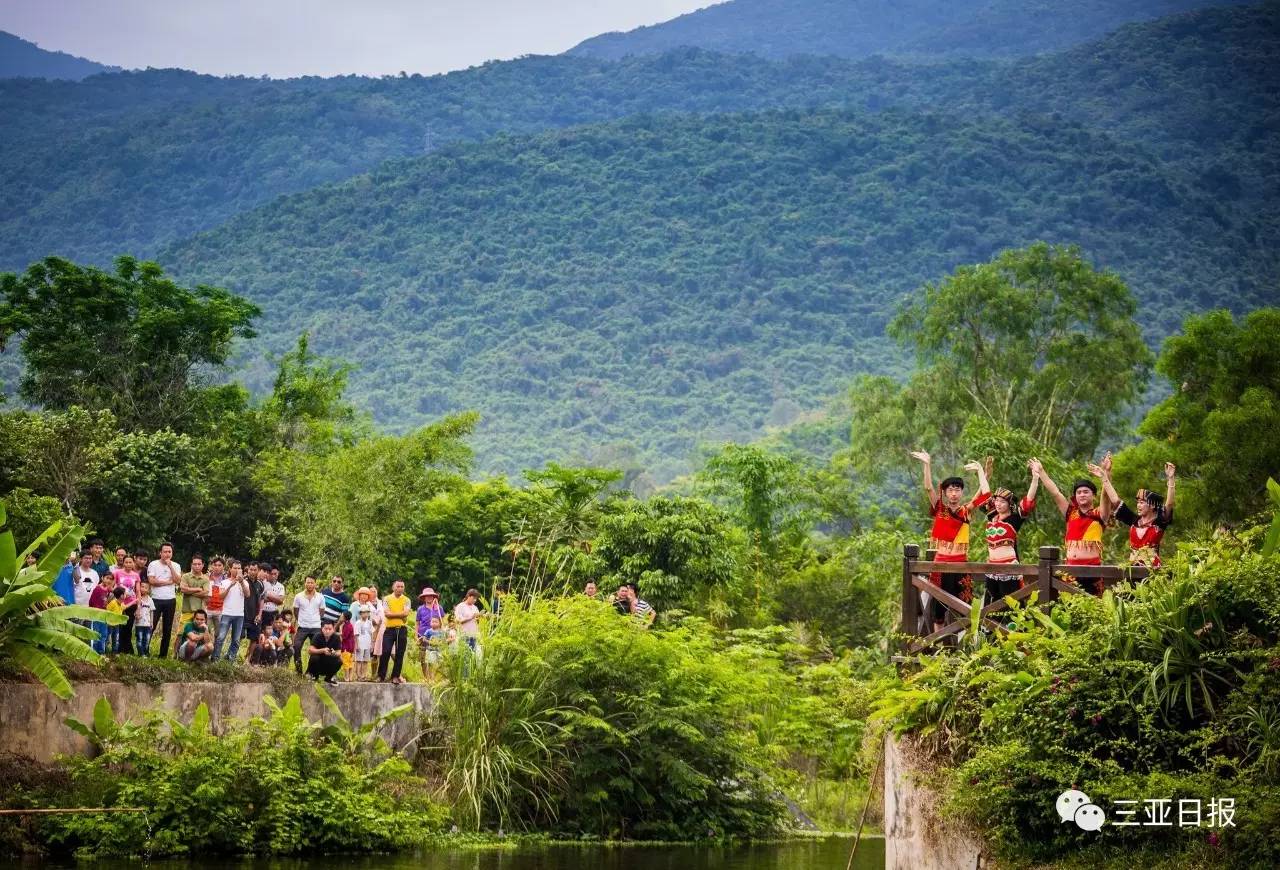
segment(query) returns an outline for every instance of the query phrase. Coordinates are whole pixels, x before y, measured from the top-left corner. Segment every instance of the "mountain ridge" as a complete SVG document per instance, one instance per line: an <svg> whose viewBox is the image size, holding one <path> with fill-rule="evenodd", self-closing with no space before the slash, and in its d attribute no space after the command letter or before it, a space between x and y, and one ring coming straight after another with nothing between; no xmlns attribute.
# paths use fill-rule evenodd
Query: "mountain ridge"
<svg viewBox="0 0 1280 870"><path fill-rule="evenodd" d="M875 112L893 106L986 115L1055 114L1135 138L1168 160L1198 163L1224 196L1268 200L1280 175L1274 129L1280 115L1275 57L1280 50L1280 6L1217 8L1128 27L1096 43L1018 63L966 60L922 67L883 58L860 62L800 57L774 63L689 49L615 63L584 58L536 57L430 78L257 80L216 78L172 71L125 73L79 82L0 81L0 113L15 121L0 129L0 268L21 268L50 252L103 264L122 250L149 257L164 245L210 228L271 198L352 177L386 159L412 155L450 141L481 139L501 131L527 133L652 111L714 112L847 106Z"/></svg>
<svg viewBox="0 0 1280 870"><path fill-rule="evenodd" d="M1119 270L1134 286L1155 333L1169 332L1188 309L1273 300L1278 267L1256 226L1141 149L1069 123L1039 124L915 114L781 111L704 117L653 115L523 137L503 135L483 143L452 145L433 155L385 163L368 176L281 199L161 253L163 262L184 280L216 283L255 299L267 312L256 349L284 350L298 331L311 330L313 349L353 361L352 389L383 426L402 427L466 407L485 415L476 442L481 467L515 472L549 459L586 458L602 446L627 442L639 450L661 481L687 470L687 458L700 442L749 438L822 402L858 371L892 371L899 361L880 333L898 298L953 268L1038 239L1077 243L1101 265ZM270 367L250 360L241 373L251 385L266 387Z"/></svg>
<svg viewBox="0 0 1280 870"><path fill-rule="evenodd" d="M570 49L567 53L615 60L631 55L662 53L678 47L698 47L721 52L754 54L773 59L799 54L828 55L849 58L890 55L936 58L941 56L1012 57L1062 49L1100 37L1123 24L1247 0L1080 0L1068 5L1045 0L951 0L943 5L929 0L727 0L658 24L593 36Z"/></svg>
<svg viewBox="0 0 1280 870"><path fill-rule="evenodd" d="M103 64L64 52L45 49L35 43L5 31L0 31L0 79L15 78L35 78L79 80L93 75L119 72L122 68Z"/></svg>

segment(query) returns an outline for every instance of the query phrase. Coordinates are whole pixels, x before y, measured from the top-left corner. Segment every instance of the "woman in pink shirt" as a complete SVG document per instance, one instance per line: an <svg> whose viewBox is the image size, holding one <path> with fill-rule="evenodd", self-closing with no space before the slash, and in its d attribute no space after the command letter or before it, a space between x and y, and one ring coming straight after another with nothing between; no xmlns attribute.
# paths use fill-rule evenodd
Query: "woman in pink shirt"
<svg viewBox="0 0 1280 870"><path fill-rule="evenodd" d="M133 654L133 641L136 611L139 597L138 591L141 579L133 556L125 554L121 565L113 566L110 570L117 588L124 587L125 593L121 601L123 612L128 620L120 632L120 653Z"/></svg>

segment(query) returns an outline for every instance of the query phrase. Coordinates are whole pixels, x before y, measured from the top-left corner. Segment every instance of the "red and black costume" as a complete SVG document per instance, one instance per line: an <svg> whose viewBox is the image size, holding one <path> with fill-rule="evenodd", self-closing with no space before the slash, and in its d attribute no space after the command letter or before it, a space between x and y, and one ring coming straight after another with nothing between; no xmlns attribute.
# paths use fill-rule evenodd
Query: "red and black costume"
<svg viewBox="0 0 1280 870"><path fill-rule="evenodd" d="M985 536L988 547L988 561L993 563L1010 564L1017 563L1019 558L1017 544L1019 531L1027 516L1034 510L1036 500L1024 498L1015 502L1012 493L1005 488L995 492L984 506L987 516ZM1008 595L1024 586L1024 578L1018 575L987 574L985 604ZM995 507L995 497L1004 498L1011 508L1010 515L1000 519Z"/></svg>
<svg viewBox="0 0 1280 870"><path fill-rule="evenodd" d="M1154 516L1146 522L1122 501L1117 505L1114 514L1117 519L1129 526L1130 564L1148 566L1154 568L1161 567L1159 549L1164 536L1173 519L1172 508L1164 507L1162 498L1146 490L1139 490L1138 499L1152 505L1155 509Z"/></svg>
<svg viewBox="0 0 1280 870"><path fill-rule="evenodd" d="M1075 493L1084 486L1096 492L1096 487L1086 481L1078 481L1072 490L1072 500L1064 515L1066 522L1065 544L1067 565L1097 566L1102 564L1102 537L1104 522L1100 509L1096 507L1082 512L1075 499ZM1097 596L1102 595L1103 585L1100 578L1088 578L1075 581L1080 588Z"/></svg>
<svg viewBox="0 0 1280 870"><path fill-rule="evenodd" d="M985 504L990 497L990 493L981 492L969 502L955 509L950 508L941 497L930 508L930 515L933 519L930 546L935 552L934 560L940 562L968 562L969 524L972 509ZM972 598L972 578L968 575L932 573L929 578L931 583L968 603ZM933 622L938 623L945 621L947 609L941 602L934 600L930 603ZM944 481L944 491L948 481Z"/></svg>

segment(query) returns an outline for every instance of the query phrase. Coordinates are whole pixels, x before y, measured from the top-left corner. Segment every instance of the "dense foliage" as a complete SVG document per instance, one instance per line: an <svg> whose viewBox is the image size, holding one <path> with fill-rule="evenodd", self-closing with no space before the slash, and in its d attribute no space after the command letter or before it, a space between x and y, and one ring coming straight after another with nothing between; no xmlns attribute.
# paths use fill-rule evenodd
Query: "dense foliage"
<svg viewBox="0 0 1280 870"><path fill-rule="evenodd" d="M1171 460L1190 470L1180 509L1184 516L1207 522L1240 522L1268 504L1265 482L1280 469L1280 443L1268 433L1280 431L1280 331L1280 309L1266 308L1252 311L1238 321L1226 310L1189 318L1182 334L1171 336L1164 345L1156 370L1166 379L1171 395L1150 411L1137 431L1144 439L1117 456L1119 478L1129 493L1152 485L1149 481L1158 465Z"/></svg>
<svg viewBox="0 0 1280 870"><path fill-rule="evenodd" d="M1280 561L1257 556L1260 529L1247 534L1182 545L1177 560L1129 593L1096 599L1082 594L1059 602L1049 617L1018 616L1019 629L1006 637L978 640L957 654L925 658L901 684L887 686L876 714L944 761L944 784L951 807L979 828L1005 856L1042 861L1065 858L1095 866L1110 859L1118 866L1132 866L1137 851L1143 865L1271 867L1280 859L1274 834L1280 808L1280 680ZM1092 834L1060 821L1054 805L1058 793L1075 786L1107 810L1120 800L1193 799L1235 798L1235 827L1186 827L1114 826Z"/></svg>
<svg viewBox="0 0 1280 870"><path fill-rule="evenodd" d="M622 33L607 33L588 39L571 49L572 54L612 59L665 52L678 47L693 47L726 52L745 52L773 58L807 54L858 58L873 55L936 57L950 55L981 57L1026 55L1066 47L1101 36L1123 24L1219 4L1209 0L1092 0L1068 5L1045 0L954 0L943 4L927 0L732 0L712 5L665 22Z"/></svg>
<svg viewBox="0 0 1280 870"><path fill-rule="evenodd" d="M208 709L201 705L188 725L169 715L152 713L135 722L117 723L104 699L99 700L92 723L67 722L90 737L98 750L94 757L68 759L65 767L42 779L35 770L21 771L4 804L10 807L147 807L147 812L112 814L106 824L100 814L39 816L27 842L53 854L75 852L87 857L129 856L138 857L188 856L198 860L212 855L380 852L417 845L442 829L447 812L431 800L427 783L414 776L406 760L376 748L348 726L321 726L305 717L296 694L280 705L267 698L274 709L268 716L226 726L220 735L210 732ZM24 845L18 829L0 834L10 847Z"/></svg>
<svg viewBox="0 0 1280 870"><path fill-rule="evenodd" d="M535 828L568 834L655 839L761 836L781 830L783 790L803 785L805 773L839 779L859 768L858 748L867 696L852 692L847 669L823 666L783 668L783 654L800 649L777 633L744 633L723 638L697 619L658 633L617 615L608 603L579 597L505 606L478 662L464 652L450 661L450 684L440 693L442 741L431 765L439 771L463 827Z"/></svg>
<svg viewBox="0 0 1280 870"><path fill-rule="evenodd" d="M1250 304L1270 293L1271 255L1246 240L1260 231L1253 218L1233 216L1187 178L1161 167L1146 155L1066 124L1047 127L951 121L886 113L868 118L833 112L702 118L642 118L528 139L500 138L482 146L450 147L415 162L392 163L347 185L283 199L163 255L174 271L264 301L263 345L283 351L284 338L307 328L315 349L354 361L351 382L378 423L397 427L470 407L482 413L475 441L479 467L514 472L549 458L594 461L601 444L631 442L659 481L674 476L699 441L747 440L769 418L782 425L839 388L853 369L891 367L879 340L890 299L960 263L984 260L999 247L1048 239L1076 242L1132 285L1152 330L1170 329L1196 291L1226 284L1242 289L1232 304ZM1171 195L1177 207L1152 213L1148 204L1155 189ZM269 374L259 362L245 371L250 387L264 388ZM1141 241L1127 235L1143 212Z"/></svg>

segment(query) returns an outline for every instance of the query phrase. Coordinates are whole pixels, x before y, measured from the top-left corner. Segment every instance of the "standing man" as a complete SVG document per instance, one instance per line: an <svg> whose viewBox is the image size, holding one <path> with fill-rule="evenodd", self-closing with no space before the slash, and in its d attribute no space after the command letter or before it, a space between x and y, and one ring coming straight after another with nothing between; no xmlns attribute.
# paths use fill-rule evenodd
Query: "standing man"
<svg viewBox="0 0 1280 870"><path fill-rule="evenodd" d="M104 541L100 538L93 538L90 543L90 552L93 558L92 568L97 572L100 577L111 573L111 567L104 558L105 546Z"/></svg>
<svg viewBox="0 0 1280 870"><path fill-rule="evenodd" d="M169 542L164 542L160 548L159 557L151 562L147 568L147 579L150 584L156 619L161 631L159 656L163 658L167 657L174 629L177 600L177 592L182 573L181 565L173 560L173 545Z"/></svg>
<svg viewBox="0 0 1280 870"><path fill-rule="evenodd" d="M330 586L323 594L325 603L324 607L323 622L327 624L332 624L336 626L343 614L348 612L351 605L351 597L344 590L344 579L338 575L333 575Z"/></svg>
<svg viewBox="0 0 1280 870"><path fill-rule="evenodd" d="M80 555L79 561L72 573L72 579L74 586L74 604L88 607L94 590L98 585L101 578L92 566L93 558L90 550L83 550Z"/></svg>
<svg viewBox="0 0 1280 870"><path fill-rule="evenodd" d="M202 554L196 553L191 557L190 570L179 578L179 591L182 595L180 625L184 627L194 621L195 611L203 609L208 598L211 584L210 577L205 574L205 561ZM220 560L214 560L220 566Z"/></svg>
<svg viewBox="0 0 1280 870"><path fill-rule="evenodd" d="M1072 489L1072 499L1068 499L1046 473L1041 462L1032 457L1031 467L1053 499L1066 521L1065 541L1066 565L1096 566L1102 564L1102 532L1110 516L1110 506L1104 497L1100 506L1096 505L1097 487L1092 481L1083 478L1076 481ZM1102 579L1082 579L1076 582L1080 588L1096 596L1101 596L1103 589Z"/></svg>
<svg viewBox="0 0 1280 870"><path fill-rule="evenodd" d="M278 581L278 570L264 564L260 569L259 575L263 582L263 588L261 610L261 625L264 629L270 626L274 626L274 622L279 616L283 609L285 594L284 585Z"/></svg>
<svg viewBox="0 0 1280 870"><path fill-rule="evenodd" d="M931 456L925 451L915 451L910 454L923 464L922 482L929 501L929 514L932 519L931 538L929 547L935 551L934 562L968 562L969 526L971 510L986 503L990 496L990 488L983 465L975 461L967 463L964 468L975 473L979 482L979 493L966 504L964 500L964 481L959 477L949 477L943 480L939 489L934 488L931 469ZM968 603L972 601L972 576L934 573L930 577L930 583ZM948 610L939 600L931 600L932 622L935 630L943 628Z"/></svg>
<svg viewBox="0 0 1280 870"><path fill-rule="evenodd" d="M216 663L223 656L224 642L229 635L230 643L225 657L233 662L237 659L241 636L245 622L246 605L249 594L249 584L242 574L242 565L238 560L232 560L229 567L229 575L220 585L222 596L222 613L217 626L213 659Z"/></svg>
<svg viewBox="0 0 1280 870"><path fill-rule="evenodd" d="M406 624L411 614L412 606L411 600L404 593L405 583L401 580L396 580L393 585L393 592L385 598L385 627L382 652L379 663L378 676L379 683L386 681L388 664L394 654L394 664L390 682L397 684L405 683L402 672L407 640L407 631Z"/></svg>
<svg viewBox="0 0 1280 870"><path fill-rule="evenodd" d="M304 590L294 596L292 604L295 618L296 631L294 637L293 653L296 674L302 675L301 653L305 644L320 634L325 606L324 596L316 590L316 580L312 575L304 578Z"/></svg>
<svg viewBox="0 0 1280 870"><path fill-rule="evenodd" d="M261 611L264 586L261 576L260 565L256 562L250 562L246 570L246 580L249 587L249 591L245 601L244 635L248 640L249 653L257 642L261 627ZM238 657L238 651L232 653L232 658Z"/></svg>

